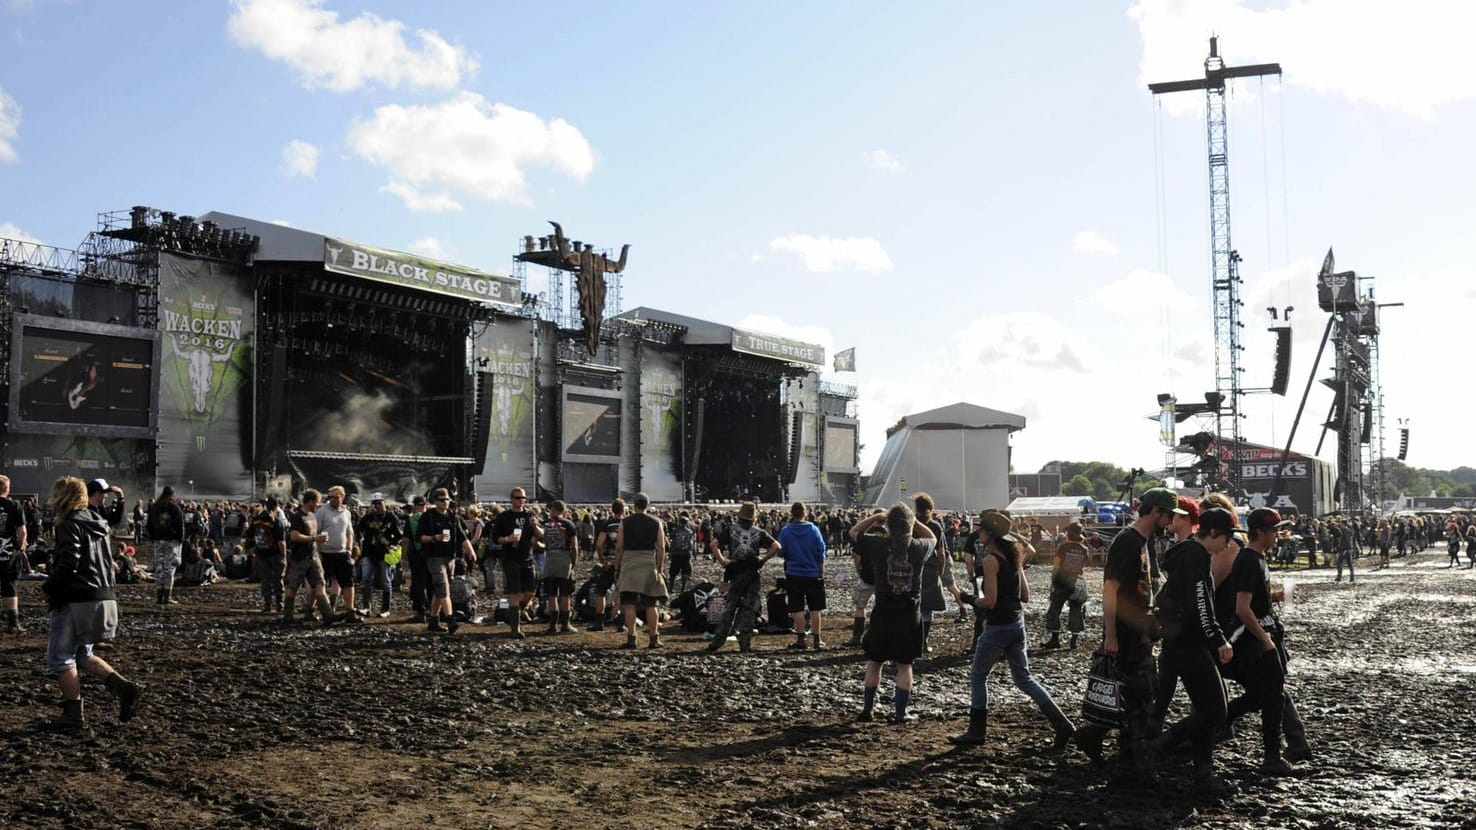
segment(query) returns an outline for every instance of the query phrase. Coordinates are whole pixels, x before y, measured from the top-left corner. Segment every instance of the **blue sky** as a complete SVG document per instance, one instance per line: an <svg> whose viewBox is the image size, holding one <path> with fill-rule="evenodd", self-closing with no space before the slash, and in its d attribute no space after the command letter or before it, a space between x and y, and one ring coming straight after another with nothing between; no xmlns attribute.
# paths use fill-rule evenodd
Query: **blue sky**
<svg viewBox="0 0 1476 830"><path fill-rule="evenodd" d="M1163 462L1149 414L1160 391L1193 400L1212 387L1202 95L1154 104L1144 82L1201 76L1207 34L1218 31L1229 63L1281 61L1285 79L1240 82L1231 103L1231 171L1235 244L1245 258L1248 384L1269 384L1271 356L1265 305L1296 305L1293 388L1305 382L1323 320L1312 295L1315 268L1332 245L1341 267L1376 276L1379 300L1409 303L1386 314L1382 359L1388 419L1411 418L1410 463L1438 467L1476 464L1462 412L1476 397L1452 366L1476 305L1476 265L1469 249L1476 211L1467 147L1476 122L1476 82L1461 62L1472 13L1450 3L1295 2L784 3L431 3L283 0L193 3L0 0L0 233L74 247L101 212L142 203L186 213L223 210L506 272L517 238L557 218L572 235L610 247L632 243L624 301L821 341L832 350L857 345L860 374L834 377L860 386L866 461L881 449L884 428L901 415L962 399L1026 415L1031 425L1015 439L1017 469L1032 470L1051 458L1104 459L1140 467ZM1282 443L1297 401L1259 396L1247 401L1247 438ZM1317 385L1296 448L1310 453L1329 400Z"/></svg>

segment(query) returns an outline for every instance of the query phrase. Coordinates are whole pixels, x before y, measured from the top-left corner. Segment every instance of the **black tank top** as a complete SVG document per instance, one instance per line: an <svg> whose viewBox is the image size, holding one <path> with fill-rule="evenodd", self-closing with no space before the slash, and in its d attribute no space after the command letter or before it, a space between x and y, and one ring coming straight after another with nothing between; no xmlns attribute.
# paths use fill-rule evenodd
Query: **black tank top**
<svg viewBox="0 0 1476 830"><path fill-rule="evenodd" d="M1021 618L1022 610L1020 595L1020 572L1002 553L990 552L998 561L996 604L986 613L985 624L998 625L1014 623Z"/></svg>
<svg viewBox="0 0 1476 830"><path fill-rule="evenodd" d="M636 513L626 517L623 521L624 539L624 550L629 551L655 551L660 526L660 522L653 517L642 513Z"/></svg>

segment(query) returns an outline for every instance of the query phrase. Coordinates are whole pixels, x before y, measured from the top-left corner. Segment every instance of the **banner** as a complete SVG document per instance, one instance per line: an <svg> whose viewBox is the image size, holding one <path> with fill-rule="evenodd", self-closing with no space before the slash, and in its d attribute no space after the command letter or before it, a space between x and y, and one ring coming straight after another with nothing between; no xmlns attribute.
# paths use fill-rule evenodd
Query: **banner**
<svg viewBox="0 0 1476 830"><path fill-rule="evenodd" d="M857 461L858 442L857 437L858 424L854 421L827 418L825 423L823 464L825 472L845 472L852 473L859 472Z"/></svg>
<svg viewBox="0 0 1476 830"><path fill-rule="evenodd" d="M856 372L855 346L835 354L833 368L835 372Z"/></svg>
<svg viewBox="0 0 1476 830"><path fill-rule="evenodd" d="M642 342L640 348L639 422L640 430L640 488L655 501L679 501L683 495L679 472L683 403L681 358L679 353Z"/></svg>
<svg viewBox="0 0 1476 830"><path fill-rule="evenodd" d="M822 368L824 364L825 352L821 346L769 335L746 331L734 328L732 332L732 349L739 352Z"/></svg>
<svg viewBox="0 0 1476 830"><path fill-rule="evenodd" d="M242 443L250 441L250 385L255 316L252 278L245 267L161 252L159 259L159 324L164 340L161 354L157 477L160 485L172 484L183 497L188 495L241 497L253 493L252 473L242 461L250 458Z"/></svg>
<svg viewBox="0 0 1476 830"><path fill-rule="evenodd" d="M1317 277L1318 302L1321 309L1327 312L1356 311L1359 306L1356 273L1351 271L1343 272L1336 272L1333 252L1330 247Z"/></svg>
<svg viewBox="0 0 1476 830"><path fill-rule="evenodd" d="M10 433L6 440L6 450L0 468L10 477L13 496L37 495L42 503L49 495L52 484L59 477L71 475L88 480L100 477L123 489L130 509L137 499L152 500L155 494L153 476L152 440Z"/></svg>
<svg viewBox="0 0 1476 830"><path fill-rule="evenodd" d="M520 318L497 317L478 334L474 347L474 363L480 371L491 372L493 376L492 414L489 426L485 465L476 478L476 493L484 500L504 499L513 487L533 488L535 483L534 426L536 375L534 360L534 321Z"/></svg>
<svg viewBox="0 0 1476 830"><path fill-rule="evenodd" d="M408 254L386 250L325 237L324 244L324 268L328 271L387 283L482 303L498 303L511 306L521 306L522 293L519 281L511 277L438 262Z"/></svg>

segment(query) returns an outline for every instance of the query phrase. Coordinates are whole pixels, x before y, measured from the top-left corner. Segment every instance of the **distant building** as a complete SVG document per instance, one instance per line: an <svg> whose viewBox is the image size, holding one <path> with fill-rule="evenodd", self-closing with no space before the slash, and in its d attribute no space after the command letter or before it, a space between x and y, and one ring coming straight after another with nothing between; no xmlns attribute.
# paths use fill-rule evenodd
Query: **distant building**
<svg viewBox="0 0 1476 830"><path fill-rule="evenodd" d="M989 507L1004 508L1010 501L1010 434L1027 426L1023 416L961 402L904 417L888 431L888 438L868 481L864 503L872 505L887 505L923 491L930 493L939 508L974 511Z"/></svg>

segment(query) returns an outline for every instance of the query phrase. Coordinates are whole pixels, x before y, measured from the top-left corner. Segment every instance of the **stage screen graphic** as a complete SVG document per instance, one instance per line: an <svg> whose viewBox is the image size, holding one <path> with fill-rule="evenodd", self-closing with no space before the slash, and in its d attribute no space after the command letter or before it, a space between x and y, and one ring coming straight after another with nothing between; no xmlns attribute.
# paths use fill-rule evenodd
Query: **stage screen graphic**
<svg viewBox="0 0 1476 830"><path fill-rule="evenodd" d="M620 392L580 387L564 387L562 414L562 461L577 463L606 463L615 464L619 462L622 399Z"/></svg>
<svg viewBox="0 0 1476 830"><path fill-rule="evenodd" d="M475 480L475 491L485 498L504 498L513 487L530 487L535 479L535 400L537 392L534 350L534 323L528 319L497 316L477 333L474 349L475 365L493 375L493 411L489 426L485 463Z"/></svg>
<svg viewBox="0 0 1476 830"><path fill-rule="evenodd" d="M153 402L160 345L157 333L123 326L15 315L12 341L11 430L41 433L142 438L151 437L155 421Z"/></svg>
<svg viewBox="0 0 1476 830"><path fill-rule="evenodd" d="M857 472L857 424L853 421L828 418L825 425L823 467L826 472Z"/></svg>
<svg viewBox="0 0 1476 830"><path fill-rule="evenodd" d="M639 401L640 407L640 488L656 501L679 501L682 494L679 466L682 416L682 370L680 354L645 343L639 345L640 365Z"/></svg>
<svg viewBox="0 0 1476 830"><path fill-rule="evenodd" d="M250 464L251 377L255 330L254 280L245 267L164 252L159 258L159 324L165 340L160 365L158 481L199 496L239 496L253 492Z"/></svg>

